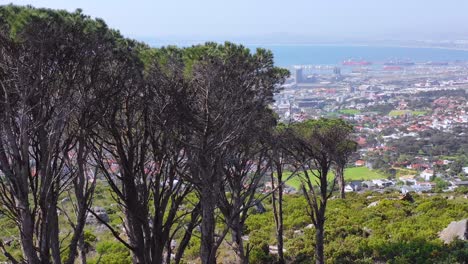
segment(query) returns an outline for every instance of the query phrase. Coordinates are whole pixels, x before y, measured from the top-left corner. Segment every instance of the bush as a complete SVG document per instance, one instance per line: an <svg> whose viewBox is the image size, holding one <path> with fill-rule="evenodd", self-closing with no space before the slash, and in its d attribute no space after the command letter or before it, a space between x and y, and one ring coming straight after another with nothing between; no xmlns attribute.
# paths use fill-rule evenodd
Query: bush
<svg viewBox="0 0 468 264"><path fill-rule="evenodd" d="M255 245L252 249L249 256L250 263L254 264L259 263L257 264L264 263L271 263L273 262L273 258L269 253L269 246L267 243L263 242L263 243Z"/></svg>
<svg viewBox="0 0 468 264"><path fill-rule="evenodd" d="M122 244L116 241L103 241L98 243L96 247L96 251L98 252L98 256L94 259L88 262L91 264L97 263L118 264L131 264L132 262L130 251Z"/></svg>

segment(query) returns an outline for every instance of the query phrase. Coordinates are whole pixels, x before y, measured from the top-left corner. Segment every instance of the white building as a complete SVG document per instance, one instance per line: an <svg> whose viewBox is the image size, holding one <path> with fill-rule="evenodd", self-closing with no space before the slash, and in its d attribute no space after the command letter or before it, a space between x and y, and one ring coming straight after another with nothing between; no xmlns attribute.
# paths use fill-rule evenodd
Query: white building
<svg viewBox="0 0 468 264"><path fill-rule="evenodd" d="M434 174L434 171L432 170L427 169L425 170L422 172L421 171L420 177L424 178L427 181L429 181Z"/></svg>

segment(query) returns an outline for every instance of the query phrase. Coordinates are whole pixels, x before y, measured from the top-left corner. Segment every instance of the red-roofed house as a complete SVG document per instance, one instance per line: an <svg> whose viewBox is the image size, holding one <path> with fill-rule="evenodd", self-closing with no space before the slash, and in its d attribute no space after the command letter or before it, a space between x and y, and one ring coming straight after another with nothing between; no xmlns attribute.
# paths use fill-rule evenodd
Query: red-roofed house
<svg viewBox="0 0 468 264"><path fill-rule="evenodd" d="M364 166L365 165L365 161L363 160L358 160L355 162L355 166Z"/></svg>
<svg viewBox="0 0 468 264"><path fill-rule="evenodd" d="M358 145L362 147L363 146L365 146L367 142L365 138L363 137L359 137L356 142L357 142Z"/></svg>

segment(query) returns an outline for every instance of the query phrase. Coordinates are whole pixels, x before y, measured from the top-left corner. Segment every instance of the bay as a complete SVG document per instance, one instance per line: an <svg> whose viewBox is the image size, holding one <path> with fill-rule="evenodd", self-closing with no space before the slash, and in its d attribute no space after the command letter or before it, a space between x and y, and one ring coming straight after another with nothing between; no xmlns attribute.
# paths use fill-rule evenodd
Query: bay
<svg viewBox="0 0 468 264"><path fill-rule="evenodd" d="M381 64L391 61L409 61L417 63L432 62L443 62L468 61L468 51L464 50L459 50L436 48L390 47L364 46L333 46L311 45L245 45L253 51L258 47L261 47L272 51L275 58L275 64L279 66L286 67L294 65L341 65L344 60L363 60L371 62L374 64Z"/></svg>

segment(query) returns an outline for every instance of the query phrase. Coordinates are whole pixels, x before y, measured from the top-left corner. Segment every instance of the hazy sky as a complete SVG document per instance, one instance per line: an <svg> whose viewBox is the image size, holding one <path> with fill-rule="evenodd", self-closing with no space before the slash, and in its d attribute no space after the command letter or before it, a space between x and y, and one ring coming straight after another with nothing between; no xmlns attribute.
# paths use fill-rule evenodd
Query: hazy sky
<svg viewBox="0 0 468 264"><path fill-rule="evenodd" d="M271 38L276 39L281 37L299 41L320 39L327 40L354 39L359 40L392 39L468 39L468 1L464 0L229 0L59 0L0 0L2 4L11 2L15 4L73 10L80 8L88 15L102 18L112 27L118 29L126 36L141 39L177 39L181 40L200 39L206 40Z"/></svg>

